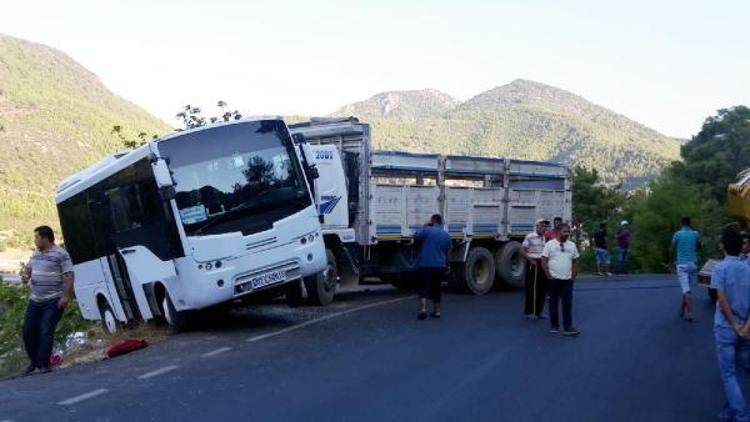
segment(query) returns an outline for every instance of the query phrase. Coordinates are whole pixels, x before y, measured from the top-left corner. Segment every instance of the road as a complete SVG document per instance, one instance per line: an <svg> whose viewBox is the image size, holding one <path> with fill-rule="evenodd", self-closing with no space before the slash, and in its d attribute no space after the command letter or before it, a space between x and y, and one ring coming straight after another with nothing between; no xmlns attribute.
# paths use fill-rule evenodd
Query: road
<svg viewBox="0 0 750 422"><path fill-rule="evenodd" d="M574 301L576 325L583 333L578 339L550 335L546 321L527 321L520 316L521 292L504 290L484 296L446 295L443 320L416 321L414 298L385 287L347 293L333 307L288 309L273 305L252 308L241 313L212 315L198 330L172 337L164 342L123 357L0 383L0 421L215 421L228 420L261 421L299 420L310 421L647 421L713 421L723 399L711 335L712 306L698 286L696 321L688 324L677 317L678 286L666 275L611 280L587 279L577 282Z"/></svg>

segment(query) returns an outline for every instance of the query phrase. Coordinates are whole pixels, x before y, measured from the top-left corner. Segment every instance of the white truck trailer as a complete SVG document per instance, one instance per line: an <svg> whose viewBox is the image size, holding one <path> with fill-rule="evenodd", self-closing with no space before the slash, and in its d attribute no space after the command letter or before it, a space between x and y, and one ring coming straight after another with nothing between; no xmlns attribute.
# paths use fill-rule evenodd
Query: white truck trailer
<svg viewBox="0 0 750 422"><path fill-rule="evenodd" d="M280 117L232 122L170 134L127 153L113 155L63 181L58 187L56 200L65 243L75 266L75 292L83 318L101 319L107 331L114 332L121 322L162 318L177 328L184 327L188 311L200 309L271 290L295 292L302 278L319 279L327 265L318 212L309 189L315 174L307 164L303 146L295 146L285 123Z"/></svg>
<svg viewBox="0 0 750 422"><path fill-rule="evenodd" d="M327 276L305 280L306 288L327 301L332 300L338 283L355 283L367 276L376 276L399 287L414 283L417 251L411 240L416 230L423 226L435 212L442 215L453 242L450 258L451 270L450 284L457 289L479 295L486 293L500 281L517 288L523 285L525 264L520 252L522 238L532 230L537 219L560 217L569 222L571 216L570 169L564 165L539 161L372 150L370 126L354 118L320 119L289 125L296 142L305 143L320 176L314 183L314 194L321 216L328 263Z"/></svg>

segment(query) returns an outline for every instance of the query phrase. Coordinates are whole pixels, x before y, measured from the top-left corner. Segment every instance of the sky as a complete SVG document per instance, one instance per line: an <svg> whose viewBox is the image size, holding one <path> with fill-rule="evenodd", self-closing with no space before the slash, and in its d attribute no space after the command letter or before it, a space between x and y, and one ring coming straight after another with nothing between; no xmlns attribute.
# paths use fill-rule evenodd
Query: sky
<svg viewBox="0 0 750 422"><path fill-rule="evenodd" d="M750 103L750 44L746 41L750 1L572 0L567 1L439 0L320 1L248 0L138 0L120 1L48 0L22 1L2 0L0 32L52 46L65 52L93 72L115 93L141 106L170 124L177 125L174 116L184 104L201 105L211 114L211 106L221 99L248 115L325 115L345 105L387 90L435 88L463 100L518 78L529 79L563 88L671 136L688 138L698 132L704 119L720 108Z"/></svg>

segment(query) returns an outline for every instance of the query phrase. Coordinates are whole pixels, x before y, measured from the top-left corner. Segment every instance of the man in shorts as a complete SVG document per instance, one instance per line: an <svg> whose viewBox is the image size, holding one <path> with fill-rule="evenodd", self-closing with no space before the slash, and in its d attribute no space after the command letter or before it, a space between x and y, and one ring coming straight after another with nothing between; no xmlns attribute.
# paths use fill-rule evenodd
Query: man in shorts
<svg viewBox="0 0 750 422"><path fill-rule="evenodd" d="M610 269L610 255L607 242L607 236L606 225L605 223L601 223L598 231L594 233L593 238L595 256L598 275L603 276L612 276Z"/></svg>
<svg viewBox="0 0 750 422"><path fill-rule="evenodd" d="M441 287L448 269L448 254L451 248L451 240L449 234L444 229L442 215L436 214L431 216L430 222L415 234L415 241L419 243L420 247L418 258L420 277L420 285L419 296L421 308L417 319L422 320L427 319L427 300L431 299L433 306L432 318L441 318Z"/></svg>
<svg viewBox="0 0 750 422"><path fill-rule="evenodd" d="M689 217L683 217L681 221L681 229L674 233L671 246L672 252L675 253L675 269L682 293L680 312L680 317L690 322L693 321L691 290L690 286L693 278L695 278L697 270L697 252L701 247L699 233L691 227L691 221Z"/></svg>

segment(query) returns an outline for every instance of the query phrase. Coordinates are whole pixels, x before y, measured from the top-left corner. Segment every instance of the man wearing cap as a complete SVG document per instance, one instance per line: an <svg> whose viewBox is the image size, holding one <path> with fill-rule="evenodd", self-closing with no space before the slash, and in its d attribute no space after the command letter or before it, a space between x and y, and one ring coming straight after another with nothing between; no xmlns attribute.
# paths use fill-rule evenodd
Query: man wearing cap
<svg viewBox="0 0 750 422"><path fill-rule="evenodd" d="M527 263L525 282L525 305L524 312L527 319L537 319L541 317L543 312L546 292L547 278L541 266L542 253L545 245L545 233L549 224L548 220L540 219L536 221L535 231L527 234L522 244L521 252Z"/></svg>
<svg viewBox="0 0 750 422"><path fill-rule="evenodd" d="M617 245L617 258L616 273L621 274L627 274L627 261L629 253L629 247L631 238L631 234L629 228L629 223L627 220L623 220L616 234Z"/></svg>

